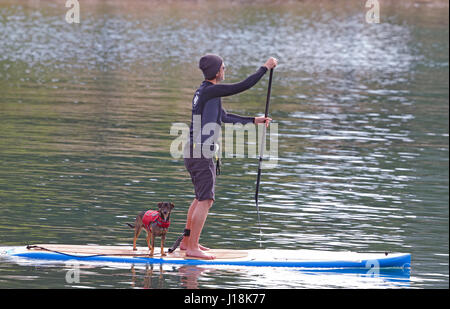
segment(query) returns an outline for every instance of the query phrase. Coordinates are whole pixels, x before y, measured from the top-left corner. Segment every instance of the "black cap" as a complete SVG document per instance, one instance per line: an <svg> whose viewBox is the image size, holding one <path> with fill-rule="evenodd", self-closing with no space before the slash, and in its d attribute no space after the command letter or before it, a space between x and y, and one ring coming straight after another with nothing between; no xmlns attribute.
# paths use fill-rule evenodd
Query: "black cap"
<svg viewBox="0 0 450 309"><path fill-rule="evenodd" d="M214 78L219 71L221 66L223 62L223 60L220 56L212 54L207 54L202 57L201 58L199 62L199 67L202 71L205 78L205 79L210 80Z"/></svg>

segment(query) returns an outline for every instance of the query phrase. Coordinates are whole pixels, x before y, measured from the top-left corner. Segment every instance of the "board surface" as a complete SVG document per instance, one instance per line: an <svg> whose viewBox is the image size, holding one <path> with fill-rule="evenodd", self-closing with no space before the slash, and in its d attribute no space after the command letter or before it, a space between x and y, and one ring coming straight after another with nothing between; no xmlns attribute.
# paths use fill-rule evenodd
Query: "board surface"
<svg viewBox="0 0 450 309"><path fill-rule="evenodd" d="M186 257L184 251L177 250L173 253L166 256L160 256L160 249L155 247L154 256L150 257L148 247L138 247L138 251L133 251L131 246L108 246L85 245L42 244L29 247L22 246L18 247L6 247L0 248L0 255L45 261L61 261L76 260L82 262L108 263L157 264L202 265L220 265L278 267L319 268L357 268L361 269L382 268L411 268L411 255L406 253L363 253L308 250L264 249L237 250L229 249L211 249L209 252L217 257L213 260L205 260Z"/></svg>
<svg viewBox="0 0 450 309"><path fill-rule="evenodd" d="M148 247L137 247L136 251L132 250L132 246L98 246L76 245L43 244L37 244L35 248L31 248L30 251L39 252L49 252L48 250L57 251L63 253L73 255L102 255L134 257L145 257L149 258L149 251ZM221 249L212 249L207 252L213 254L218 259L229 259L244 258L248 256L247 251L243 250ZM195 259L191 257L186 257L186 251L179 249L169 255L165 249L166 255L162 258L169 259L186 259L184 258ZM161 258L160 247L155 247L153 258ZM47 249L47 250L41 249L43 248Z"/></svg>

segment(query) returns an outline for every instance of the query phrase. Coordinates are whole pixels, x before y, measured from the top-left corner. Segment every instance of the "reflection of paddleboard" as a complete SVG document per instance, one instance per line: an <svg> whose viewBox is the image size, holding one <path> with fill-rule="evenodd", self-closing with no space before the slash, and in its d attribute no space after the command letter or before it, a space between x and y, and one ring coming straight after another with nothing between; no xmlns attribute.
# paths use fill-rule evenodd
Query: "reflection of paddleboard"
<svg viewBox="0 0 450 309"><path fill-rule="evenodd" d="M220 249L211 249L208 253L215 255L216 260L207 260L195 259L185 256L185 251L178 250L173 253L162 257L159 248L155 248L153 257L148 256L148 248L139 246L137 251L133 251L131 246L110 246L76 245L43 244L34 246L24 247L0 247L0 254L4 256L19 257L30 259L58 261L64 261L73 260L91 262L111 262L141 264L166 264L203 265L225 265L248 266L283 267L314 268L410 268L411 260L410 254L396 253L363 253L299 250L258 249L244 250Z"/></svg>

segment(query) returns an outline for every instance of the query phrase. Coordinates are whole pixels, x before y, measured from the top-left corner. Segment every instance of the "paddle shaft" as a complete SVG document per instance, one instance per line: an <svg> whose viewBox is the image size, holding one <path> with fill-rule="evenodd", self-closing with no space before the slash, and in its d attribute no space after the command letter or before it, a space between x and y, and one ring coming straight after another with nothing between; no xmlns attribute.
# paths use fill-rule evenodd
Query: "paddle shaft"
<svg viewBox="0 0 450 309"><path fill-rule="evenodd" d="M261 241L261 236L262 234L260 221L259 206L258 202L259 190L261 175L262 166L263 152L265 148L266 128L266 124L264 124L262 137L261 142L261 146L259 156L259 161L257 177L256 185L255 200L257 212L259 229L260 233L260 239ZM273 67L270 71L268 88L266 100L265 112L265 116L267 119L268 115L268 112L269 108L271 91L273 72Z"/></svg>

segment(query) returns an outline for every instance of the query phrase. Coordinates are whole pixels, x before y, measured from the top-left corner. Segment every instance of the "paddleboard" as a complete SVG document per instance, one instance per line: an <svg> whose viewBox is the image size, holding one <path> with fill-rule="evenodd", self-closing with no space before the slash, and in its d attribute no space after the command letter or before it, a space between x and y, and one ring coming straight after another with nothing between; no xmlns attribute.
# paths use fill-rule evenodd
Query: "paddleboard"
<svg viewBox="0 0 450 309"><path fill-rule="evenodd" d="M208 253L215 255L217 259L211 260L197 259L185 256L185 251L179 250L165 256L160 256L160 249L155 246L153 258L148 255L149 251L147 247L139 247L134 252L130 246L69 245L57 244L40 244L31 246L5 247L0 248L0 255L5 256L48 261L61 261L76 260L81 262L118 263L147 264L208 265L260 266L265 267L327 268L361 268L365 269L378 268L411 268L411 255L406 253L362 253L307 250L263 249L237 250L233 249L211 249Z"/></svg>

